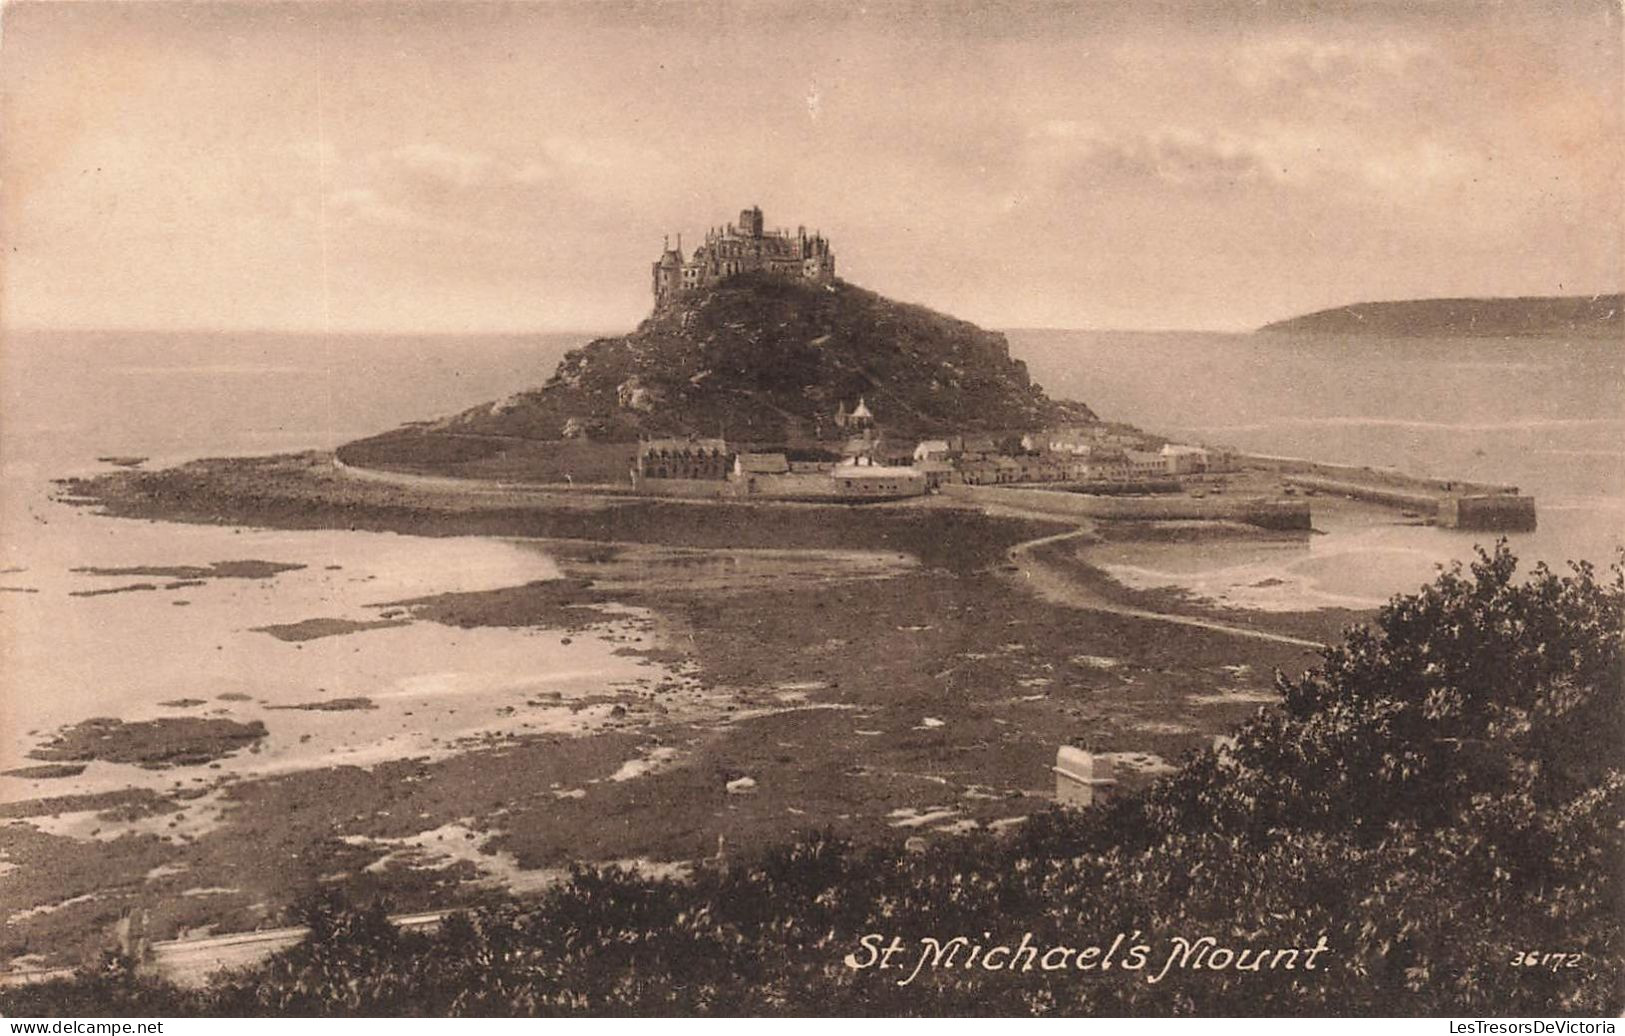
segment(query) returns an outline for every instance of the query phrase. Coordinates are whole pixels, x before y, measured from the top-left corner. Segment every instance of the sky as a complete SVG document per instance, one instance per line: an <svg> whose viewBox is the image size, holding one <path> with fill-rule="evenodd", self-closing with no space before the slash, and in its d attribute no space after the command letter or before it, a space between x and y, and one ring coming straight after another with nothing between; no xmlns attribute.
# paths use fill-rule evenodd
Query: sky
<svg viewBox="0 0 1625 1036"><path fill-rule="evenodd" d="M0 327L469 332L628 329L649 310L649 267L667 234L692 241L756 203L772 226L820 228L833 242L841 277L990 326L1238 330L1313 309L1368 299L1619 291L1623 282L1621 19L1614 2L1425 0L1272 3L1255 0L1034 3L337 3L5 3L0 17Z"/></svg>

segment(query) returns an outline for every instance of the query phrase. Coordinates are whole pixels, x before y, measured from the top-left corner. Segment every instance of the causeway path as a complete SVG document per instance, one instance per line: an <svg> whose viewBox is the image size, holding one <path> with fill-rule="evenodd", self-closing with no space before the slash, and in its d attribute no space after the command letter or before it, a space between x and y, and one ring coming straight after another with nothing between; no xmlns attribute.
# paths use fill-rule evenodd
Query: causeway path
<svg viewBox="0 0 1625 1036"><path fill-rule="evenodd" d="M1018 568L1016 579L1046 601L1075 608L1104 612L1158 622L1199 628L1236 636L1315 649L1325 647L1322 642L1200 618L1136 608L1108 600L1089 588L1070 578L1064 570L1043 560L1036 552L1042 547L1092 535L1093 529L1086 526L1071 531L1044 536L1018 544L1009 551L1010 562Z"/></svg>
<svg viewBox="0 0 1625 1036"><path fill-rule="evenodd" d="M1075 529L1026 541L1010 548L1009 558L1018 567L1020 581L1044 600L1065 606L1208 630L1235 636L1314 649L1324 648L1323 642L1201 618L1136 608L1111 601L1073 579L1061 568L1043 561L1035 552L1041 547L1093 534L1093 524L1081 524ZM347 478L429 490L503 496L518 500L551 498L636 497L629 486L579 484L570 488L518 484L493 480L414 474L349 466L334 458L334 468ZM1063 519L1052 513L1030 511L1003 501L995 505L971 505L985 513L999 513L1051 522L1062 520L1077 524L1076 517ZM662 501L712 505L719 501L661 497ZM949 506L965 506L957 501Z"/></svg>

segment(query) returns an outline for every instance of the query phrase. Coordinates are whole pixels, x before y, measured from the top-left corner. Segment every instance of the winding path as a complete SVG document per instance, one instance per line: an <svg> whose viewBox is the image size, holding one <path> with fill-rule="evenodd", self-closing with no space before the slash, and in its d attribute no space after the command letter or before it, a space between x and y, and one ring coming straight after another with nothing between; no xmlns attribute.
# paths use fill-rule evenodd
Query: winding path
<svg viewBox="0 0 1625 1036"><path fill-rule="evenodd" d="M1042 547L1091 534L1091 525L1082 525L1070 531L1048 535L1020 543L1009 550L1010 561L1019 568L1022 581L1044 600L1065 606L1202 629L1242 637L1314 649L1325 647L1322 642L1206 619L1136 608L1114 602L1070 578L1063 569L1045 562L1034 553ZM334 469L344 477L420 489L537 499L547 497L636 496L630 487L582 484L569 488L508 483L495 480L414 474L349 466L334 457ZM1003 502L991 506L984 503L973 505L982 512L999 512L1051 522L1057 521L1057 514L1028 510ZM662 497L680 503L714 504L718 501Z"/></svg>
<svg viewBox="0 0 1625 1036"><path fill-rule="evenodd" d="M1035 553L1041 547L1083 537L1093 532L1087 526L1070 531L1041 537L1018 544L1009 551L1010 560L1019 570L1018 578L1031 590L1045 600L1056 604L1172 624L1199 628L1237 636L1315 649L1326 646L1317 641L1199 618L1135 608L1111 601L1072 579L1059 567L1046 562Z"/></svg>

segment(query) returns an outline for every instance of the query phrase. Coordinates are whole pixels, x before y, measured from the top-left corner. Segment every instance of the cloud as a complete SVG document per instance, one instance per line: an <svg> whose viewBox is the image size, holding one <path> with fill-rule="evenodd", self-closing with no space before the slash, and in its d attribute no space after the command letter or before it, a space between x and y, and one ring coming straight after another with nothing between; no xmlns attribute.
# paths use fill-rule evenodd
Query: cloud
<svg viewBox="0 0 1625 1036"><path fill-rule="evenodd" d="M1374 98L1413 85L1438 88L1440 79L1454 74L1439 50L1427 42L1403 39L1338 40L1306 36L1275 36L1238 46L1228 55L1233 79L1248 91L1300 103L1368 106Z"/></svg>
<svg viewBox="0 0 1625 1036"><path fill-rule="evenodd" d="M417 142L370 153L350 162L333 159L333 176L327 197L327 214L351 225L404 229L436 235L494 240L527 234L563 206L588 207L621 199L629 182L626 170L656 164L647 149L614 141L557 135L545 138L526 155L514 157L476 149L461 149L436 141Z"/></svg>
<svg viewBox="0 0 1625 1036"><path fill-rule="evenodd" d="M1434 134L1406 135L1360 134L1339 128L1267 120L1233 129L1171 125L1148 129L1106 129L1092 123L1057 120L1038 125L1028 136L1028 160L1062 190L1120 191L1137 189L1195 196L1244 190L1340 197L1384 204L1421 199L1435 191L1454 188L1485 174L1493 160L1470 144Z"/></svg>
<svg viewBox="0 0 1625 1036"><path fill-rule="evenodd" d="M367 187L348 187L328 193L325 215L340 224L361 224L382 227L394 227L456 234L460 228L456 224L438 220L381 196L377 190Z"/></svg>
<svg viewBox="0 0 1625 1036"><path fill-rule="evenodd" d="M453 323L452 296L493 322L558 322L563 312L640 312L648 254L668 229L692 231L759 201L772 219L820 225L836 238L843 270L872 286L972 316L1020 322L1119 319L1155 326L1222 318L1238 325L1342 295L1521 292L1614 286L1619 277L1619 148L1622 61L1617 0L1552 0L1523 5L1465 0L1106 0L1084 4L808 4L774 0L770 19L679 5L301 5L295 17L263 5L24 5L11 9L0 77L10 97L0 229L30 265L15 264L1 303L38 321L168 322L179 299L215 323L310 321L313 282L332 275L336 320Z"/></svg>
<svg viewBox="0 0 1625 1036"><path fill-rule="evenodd" d="M454 185L464 189L482 186L497 169L497 161L489 154L456 150L434 142L404 145L386 154L372 156L371 160L374 164L399 174L420 177L433 182Z"/></svg>
<svg viewBox="0 0 1625 1036"><path fill-rule="evenodd" d="M1302 159L1316 148L1312 142L1282 132L1271 136L1250 136L1235 132L1175 125L1145 130L1108 130L1087 122L1056 120L1039 125L1029 137L1030 155L1037 164L1050 166L1053 176L1069 185L1102 188L1142 186L1191 191L1202 191L1260 183L1292 184L1308 178L1310 164Z"/></svg>

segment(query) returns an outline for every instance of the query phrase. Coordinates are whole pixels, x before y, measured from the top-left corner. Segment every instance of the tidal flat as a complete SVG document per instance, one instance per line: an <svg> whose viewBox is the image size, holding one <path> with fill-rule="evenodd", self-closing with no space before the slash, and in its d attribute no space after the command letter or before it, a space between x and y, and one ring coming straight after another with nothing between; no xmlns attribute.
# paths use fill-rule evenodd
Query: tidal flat
<svg viewBox="0 0 1625 1036"><path fill-rule="evenodd" d="M720 855L744 854L810 828L899 843L1008 827L1051 805L1055 748L1077 742L1109 758L1124 785L1143 783L1270 701L1273 670L1299 671L1316 661L1313 647L1135 615L1149 607L1322 641L1357 613L1251 614L1125 590L1089 566L1076 544L1054 543L1039 553L1086 591L1070 604L1039 595L1012 548L1076 526L926 503L867 507L704 505L516 490L464 494L345 481L320 454L115 473L70 484L72 521L141 533L69 568L205 570L249 557L287 566L196 587L65 601L74 588L122 577L84 572L35 582L56 607L125 609L108 651L156 638L182 656L173 669L138 651L134 665L30 669L59 697L7 745L12 771L63 762L31 755L74 724L98 716L130 725L183 717L263 724L264 734L213 757L159 770L92 757L81 772L3 777L4 957L63 963L94 956L121 915L142 910L152 939L282 925L300 898L332 884L403 911L461 905L550 882L575 861L680 869Z"/></svg>

